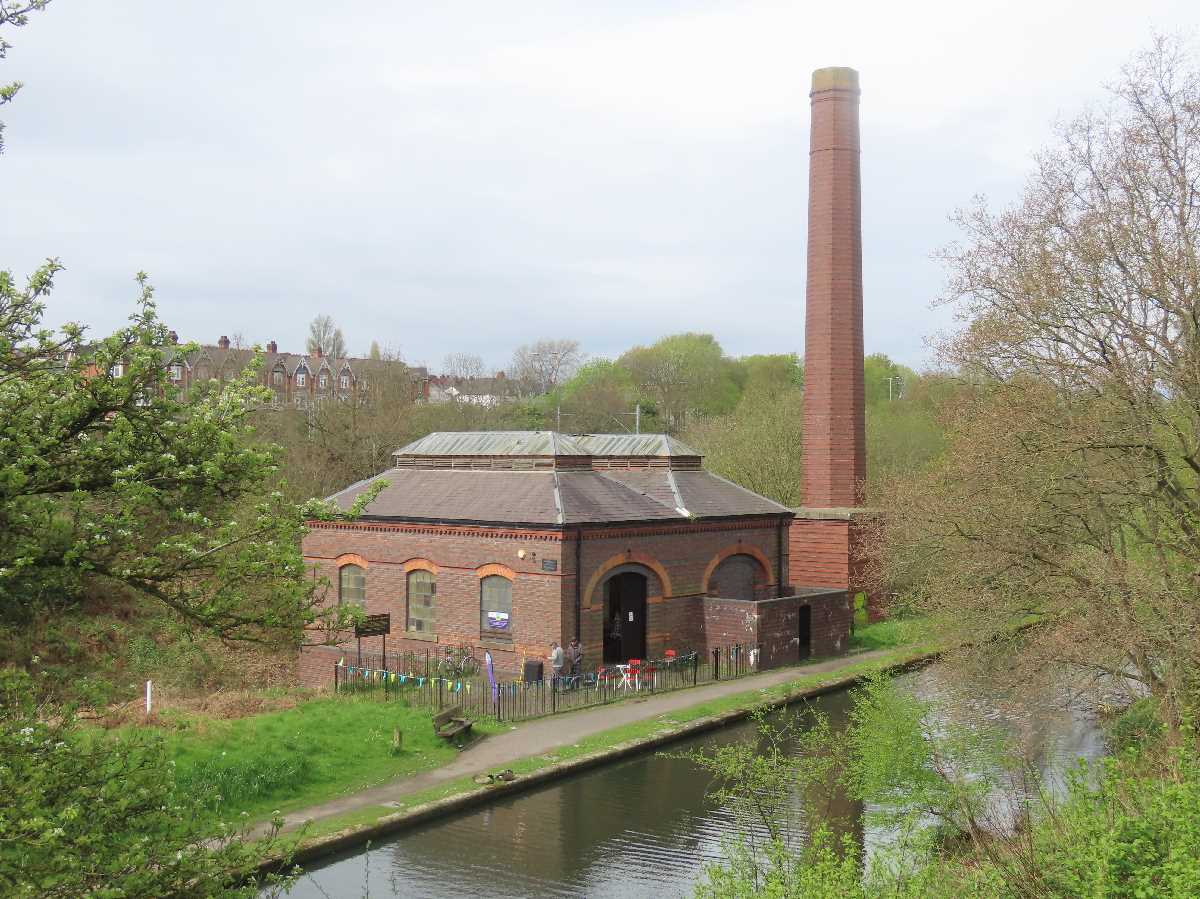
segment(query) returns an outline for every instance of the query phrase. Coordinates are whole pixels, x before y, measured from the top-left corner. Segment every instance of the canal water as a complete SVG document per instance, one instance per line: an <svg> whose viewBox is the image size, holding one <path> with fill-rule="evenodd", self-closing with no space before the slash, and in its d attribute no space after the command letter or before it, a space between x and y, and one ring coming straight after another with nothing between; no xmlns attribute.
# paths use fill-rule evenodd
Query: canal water
<svg viewBox="0 0 1200 899"><path fill-rule="evenodd" d="M375 845L313 864L288 895L296 899L315 897L460 897L467 894L494 897L672 897L689 895L706 862L720 859L722 838L732 827L730 815L707 797L713 785L708 775L675 753L755 738L755 726L747 721L671 745L670 756L651 752L598 768L495 803L398 834ZM1010 728L1034 761L1050 779L1080 757L1095 758L1103 752L1102 734L1086 713L1047 701L1034 707L974 699L964 708L934 668L902 677L902 684L923 696L933 697L964 714L973 714ZM850 833L867 848L886 842L886 835L865 830L860 806L835 792L824 819L835 832ZM829 716L834 728L844 726L850 706L849 694L843 691L814 700L812 704Z"/></svg>

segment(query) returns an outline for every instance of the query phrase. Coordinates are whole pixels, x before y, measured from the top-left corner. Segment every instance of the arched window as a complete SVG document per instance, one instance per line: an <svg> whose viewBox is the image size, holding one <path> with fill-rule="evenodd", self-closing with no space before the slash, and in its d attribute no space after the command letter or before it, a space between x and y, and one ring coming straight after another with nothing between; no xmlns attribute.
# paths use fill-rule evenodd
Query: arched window
<svg viewBox="0 0 1200 899"><path fill-rule="evenodd" d="M490 575L481 579L480 584L481 633L486 636L505 638L511 638L512 588L512 581L500 575Z"/></svg>
<svg viewBox="0 0 1200 899"><path fill-rule="evenodd" d="M341 567L338 572L339 604L356 604L366 606L366 572L362 567L352 564L348 564Z"/></svg>
<svg viewBox="0 0 1200 899"><path fill-rule="evenodd" d="M407 631L433 634L436 630L436 578L431 572L423 570L414 570L407 574Z"/></svg>
<svg viewBox="0 0 1200 899"><path fill-rule="evenodd" d="M726 599L754 600L755 596L755 587L762 582L762 569L758 561L749 555L735 554L723 560L714 572L709 585L709 595Z"/></svg>

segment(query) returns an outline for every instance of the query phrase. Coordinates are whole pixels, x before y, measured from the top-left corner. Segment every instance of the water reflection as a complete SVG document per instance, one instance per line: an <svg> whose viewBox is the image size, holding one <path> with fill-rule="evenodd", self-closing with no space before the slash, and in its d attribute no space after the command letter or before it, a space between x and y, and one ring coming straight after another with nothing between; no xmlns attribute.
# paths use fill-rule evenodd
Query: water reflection
<svg viewBox="0 0 1200 899"><path fill-rule="evenodd" d="M313 868L289 894L297 899L325 896L457 897L465 894L498 897L558 896L627 897L688 895L705 862L720 858L722 837L731 830L730 815L707 800L710 778L688 761L650 753L602 768L400 835L363 853L359 851ZM961 705L933 669L903 678L917 693L946 701L953 714L977 714L981 709L1016 728L1032 728L1027 739L1036 747L1043 771L1059 770L1079 755L1095 757L1103 748L1093 725L1060 710L1052 714L1039 709L1034 723L1000 701ZM851 832L862 846L878 845L885 835L863 831L861 807L835 791L826 822L836 833ZM754 725L745 722L675 745L671 751L725 744L755 736ZM829 715L835 728L844 727L849 705L847 693L820 697L813 705Z"/></svg>

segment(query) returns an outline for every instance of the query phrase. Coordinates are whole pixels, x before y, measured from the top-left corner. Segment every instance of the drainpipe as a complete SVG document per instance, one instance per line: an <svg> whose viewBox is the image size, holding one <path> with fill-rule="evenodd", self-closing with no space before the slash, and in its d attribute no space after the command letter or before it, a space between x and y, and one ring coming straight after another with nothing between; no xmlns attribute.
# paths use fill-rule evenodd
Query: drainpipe
<svg viewBox="0 0 1200 899"><path fill-rule="evenodd" d="M582 528L576 529L575 551L575 639L581 643L581 605L582 585L581 580L582 574L581 567L582 545Z"/></svg>
<svg viewBox="0 0 1200 899"><path fill-rule="evenodd" d="M776 562L777 570L777 597L783 597L785 586L783 582L783 565L782 565L784 541L784 531L789 519L781 517L779 521L779 526L777 530L777 558Z"/></svg>

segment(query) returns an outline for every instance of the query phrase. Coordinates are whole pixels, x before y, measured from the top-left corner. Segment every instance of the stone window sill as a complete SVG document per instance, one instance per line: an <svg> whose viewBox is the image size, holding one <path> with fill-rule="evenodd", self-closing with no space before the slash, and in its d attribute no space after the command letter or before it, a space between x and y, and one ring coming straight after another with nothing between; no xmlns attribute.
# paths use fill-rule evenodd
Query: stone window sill
<svg viewBox="0 0 1200 899"><path fill-rule="evenodd" d="M428 642L438 642L437 634L433 633L424 632L406 631L402 636L406 639Z"/></svg>
<svg viewBox="0 0 1200 899"><path fill-rule="evenodd" d="M512 650L514 645L512 639L504 640L498 639L494 637L481 637L480 642L481 647L486 648L504 650Z"/></svg>

